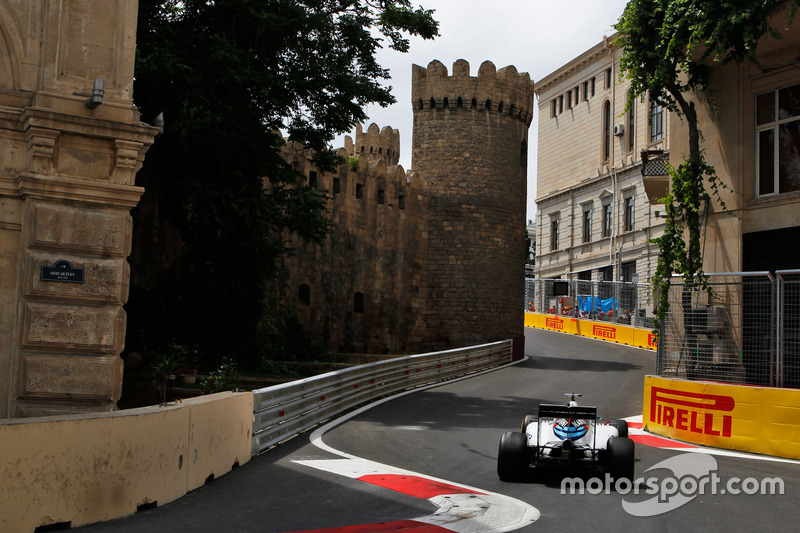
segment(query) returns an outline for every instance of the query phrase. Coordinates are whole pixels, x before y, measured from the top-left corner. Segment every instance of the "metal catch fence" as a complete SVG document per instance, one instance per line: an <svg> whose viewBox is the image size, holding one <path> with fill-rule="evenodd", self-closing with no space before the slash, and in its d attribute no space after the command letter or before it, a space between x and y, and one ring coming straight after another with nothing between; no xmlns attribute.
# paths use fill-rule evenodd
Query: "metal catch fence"
<svg viewBox="0 0 800 533"><path fill-rule="evenodd" d="M657 369L658 375L697 380L706 380L764 386L800 388L800 270L775 272L757 272L708 274L712 292L684 284L680 277L673 278L668 297L670 305L659 335Z"/></svg>
<svg viewBox="0 0 800 533"><path fill-rule="evenodd" d="M525 286L525 309L530 312L547 313L634 326L648 329L653 327L653 317L654 305L650 285L627 282L545 279L527 278Z"/></svg>

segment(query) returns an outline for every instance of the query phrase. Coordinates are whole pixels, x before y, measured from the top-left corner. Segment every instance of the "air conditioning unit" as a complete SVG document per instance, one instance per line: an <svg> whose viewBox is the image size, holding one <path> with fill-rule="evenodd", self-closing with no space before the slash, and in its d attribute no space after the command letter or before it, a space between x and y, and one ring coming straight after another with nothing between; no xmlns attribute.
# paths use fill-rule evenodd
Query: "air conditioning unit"
<svg viewBox="0 0 800 533"><path fill-rule="evenodd" d="M613 128L613 132L614 136L622 136L624 133L624 126L620 124L619 125L615 125Z"/></svg>

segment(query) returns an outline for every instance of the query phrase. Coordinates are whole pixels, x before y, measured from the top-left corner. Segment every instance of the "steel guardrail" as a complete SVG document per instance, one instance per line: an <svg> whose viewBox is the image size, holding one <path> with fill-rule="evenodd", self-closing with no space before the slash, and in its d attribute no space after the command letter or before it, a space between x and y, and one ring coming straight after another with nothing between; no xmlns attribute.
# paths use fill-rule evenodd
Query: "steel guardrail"
<svg viewBox="0 0 800 533"><path fill-rule="evenodd" d="M256 456L269 448L286 440L335 416L372 401L408 390L432 384L445 382L511 362L512 358L512 340L507 340L476 346L402 357L358 366L253 391L254 411L251 455Z"/></svg>

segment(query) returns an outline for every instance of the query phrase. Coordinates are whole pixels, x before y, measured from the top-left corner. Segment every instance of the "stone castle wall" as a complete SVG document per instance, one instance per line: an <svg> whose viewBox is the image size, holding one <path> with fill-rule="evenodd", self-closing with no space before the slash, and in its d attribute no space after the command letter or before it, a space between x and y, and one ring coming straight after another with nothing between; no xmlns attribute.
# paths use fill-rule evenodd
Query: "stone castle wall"
<svg viewBox="0 0 800 533"><path fill-rule="evenodd" d="M438 60L425 69L414 65L413 107L414 111L413 171L406 172L399 165L399 131L373 124L365 132L359 127L354 141L348 137L340 155L359 158L358 172L344 164L335 175L319 175L297 150L287 149L286 156L296 163L316 186L330 195L329 210L335 226L334 234L323 246L295 244L299 253L288 259L288 276L283 302L297 311L308 332L328 348L337 352L412 353L519 337L523 334L523 317L527 132L532 117L533 85L528 76L509 66L497 72L492 62L484 62L476 77L469 77L469 64L464 60L455 63L452 77ZM363 307L356 300L363 297Z"/></svg>
<svg viewBox="0 0 800 533"><path fill-rule="evenodd" d="M288 274L283 294L283 303L296 310L307 331L319 342L337 352L383 353L403 353L411 342L419 342L424 328L424 314L420 312L424 300L425 270L420 258L425 247L425 214L428 208L428 198L422 182L414 173L407 173L399 164L387 165L385 157L396 162L399 158L399 136L397 131L387 127L381 131L372 123L367 132L357 131L355 143L348 137L340 154L347 159L358 155L358 170L351 170L349 163L342 165L335 174L318 174L301 152L290 148L285 153L309 179L311 184L329 195L328 210L336 231L321 246L296 242L297 254L286 259Z"/></svg>
<svg viewBox="0 0 800 533"><path fill-rule="evenodd" d="M8 0L0 4L0 140L0 418L115 409L121 390L125 316L123 306L128 296L131 226L130 209L137 204L142 191L133 181L156 130L141 123L132 102L132 93L137 4L136 0L52 2L41 0ZM51 281L41 270L67 260L76 274L82 271L83 281ZM104 81L102 103L92 109L86 105L98 77Z"/></svg>

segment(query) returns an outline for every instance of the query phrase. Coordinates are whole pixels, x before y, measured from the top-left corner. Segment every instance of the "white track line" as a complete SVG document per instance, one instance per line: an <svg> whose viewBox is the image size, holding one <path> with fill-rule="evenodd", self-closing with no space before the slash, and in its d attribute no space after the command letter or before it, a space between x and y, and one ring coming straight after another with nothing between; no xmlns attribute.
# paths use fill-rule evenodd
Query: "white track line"
<svg viewBox="0 0 800 533"><path fill-rule="evenodd" d="M797 460L765 455L734 451L723 449L708 447L691 443L680 441L649 432L639 428L629 428L629 434L651 436L684 445L675 447L663 446L650 446L673 451L692 453L697 453L720 456L771 462L795 464L800 464L800 461ZM639 423L643 423L643 415L639 415L625 418L627 422ZM648 444L641 443L646 446Z"/></svg>
<svg viewBox="0 0 800 533"><path fill-rule="evenodd" d="M469 378L518 363L520 361L444 383L439 383L406 392L380 400L351 412L316 429L310 436L311 443L320 449L342 457L341 459L312 460L292 460L296 463L355 479L368 475L389 475L412 476L464 489L463 493L441 494L427 499L438 509L431 515L411 519L415 521L431 524L458 533L497 533L513 531L535 522L540 516L539 510L525 502L503 495L367 460L338 450L324 443L322 437L326 432L369 409L388 401L405 395Z"/></svg>

